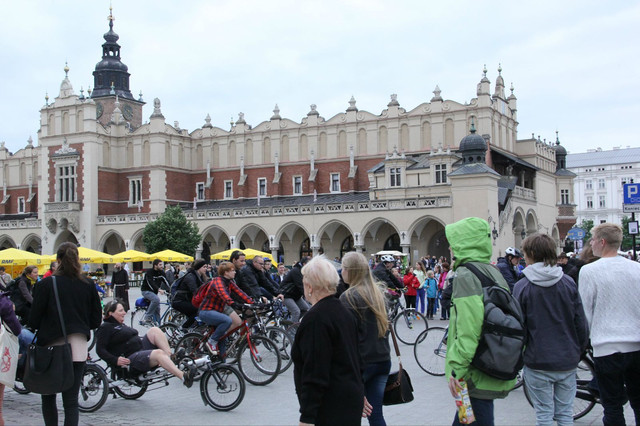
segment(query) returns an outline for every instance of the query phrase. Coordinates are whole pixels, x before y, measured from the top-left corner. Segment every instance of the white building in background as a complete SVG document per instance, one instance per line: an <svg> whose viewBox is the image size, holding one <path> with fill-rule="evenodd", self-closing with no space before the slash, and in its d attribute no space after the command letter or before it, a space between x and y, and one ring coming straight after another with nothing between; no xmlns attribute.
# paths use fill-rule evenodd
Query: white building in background
<svg viewBox="0 0 640 426"><path fill-rule="evenodd" d="M594 224L607 222L621 224L624 216L631 216L623 212L623 195L622 188L624 183L640 183L640 148L632 148L628 147L604 151L599 148L585 153L568 154L566 159L567 163L566 168L577 175L574 181L574 187L577 221L578 225L584 220L593 220Z"/></svg>

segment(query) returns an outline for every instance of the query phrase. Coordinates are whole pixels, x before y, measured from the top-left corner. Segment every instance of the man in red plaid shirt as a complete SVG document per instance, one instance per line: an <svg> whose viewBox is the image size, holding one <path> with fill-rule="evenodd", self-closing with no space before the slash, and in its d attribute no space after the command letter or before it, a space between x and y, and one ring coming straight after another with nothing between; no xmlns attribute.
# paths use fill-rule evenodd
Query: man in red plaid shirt
<svg viewBox="0 0 640 426"><path fill-rule="evenodd" d="M206 294L199 308L198 316L200 320L207 324L215 327L215 331L211 336L206 346L211 355L217 355L219 352L224 353L224 342L219 342L220 338L228 331L230 327L237 327L243 322L234 309L241 310L241 305L234 300L231 296L232 293L242 300L247 303L252 304L253 300L237 286L234 280L236 270L233 264L229 262L224 262L219 265L218 270L219 276L211 281L208 285Z"/></svg>

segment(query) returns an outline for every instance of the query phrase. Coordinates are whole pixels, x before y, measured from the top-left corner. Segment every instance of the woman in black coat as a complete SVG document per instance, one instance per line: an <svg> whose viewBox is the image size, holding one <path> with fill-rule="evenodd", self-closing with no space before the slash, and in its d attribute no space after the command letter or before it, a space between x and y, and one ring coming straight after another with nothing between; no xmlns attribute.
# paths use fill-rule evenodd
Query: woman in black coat
<svg viewBox="0 0 640 426"><path fill-rule="evenodd" d="M91 329L95 329L101 324L101 309L100 300L94 284L91 280L83 277L76 244L67 242L60 245L57 251L57 259L59 266L53 276L43 279L34 287L33 302L29 319L29 326L38 330L37 344L41 346L52 346L61 345L65 342L54 294L53 283L55 278L68 341L71 345L73 362L74 382L70 388L62 392L62 398L65 416L65 425L77 425L79 421L78 400L78 393L88 353L88 343ZM56 395L42 395L42 409L45 425L58 425L58 413L56 403Z"/></svg>
<svg viewBox="0 0 640 426"><path fill-rule="evenodd" d="M315 257L302 268L305 297L314 305L303 318L298 329L292 350L294 366L294 380L300 406L300 424L333 425L360 425L362 416L370 414L370 405L365 404L364 391L358 346L358 333L356 320L334 295L339 279L336 271L332 264L322 257Z"/></svg>

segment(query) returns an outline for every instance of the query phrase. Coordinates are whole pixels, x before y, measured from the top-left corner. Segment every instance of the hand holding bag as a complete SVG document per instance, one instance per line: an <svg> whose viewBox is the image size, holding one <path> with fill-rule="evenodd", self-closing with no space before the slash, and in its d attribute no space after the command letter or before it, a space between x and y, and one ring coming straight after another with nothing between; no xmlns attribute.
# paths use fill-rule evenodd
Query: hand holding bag
<svg viewBox="0 0 640 426"><path fill-rule="evenodd" d="M392 405L410 402L414 399L413 393L413 389L409 375L403 368L401 362L399 349L394 331L392 326L390 323L390 330L392 337L396 354L399 362L399 371L390 373L387 382L384 392L383 405Z"/></svg>
<svg viewBox="0 0 640 426"><path fill-rule="evenodd" d="M0 383L11 388L14 388L18 361L19 348L18 337L13 334L6 326L7 325L0 321Z"/></svg>
<svg viewBox="0 0 640 426"><path fill-rule="evenodd" d="M74 378L71 345L68 343L66 329L61 309L56 282L56 277L52 275L55 299L62 331L65 339L65 344L58 346L38 346L32 342L28 348L23 383L25 388L29 391L34 393L46 395L59 393L68 389L73 385Z"/></svg>

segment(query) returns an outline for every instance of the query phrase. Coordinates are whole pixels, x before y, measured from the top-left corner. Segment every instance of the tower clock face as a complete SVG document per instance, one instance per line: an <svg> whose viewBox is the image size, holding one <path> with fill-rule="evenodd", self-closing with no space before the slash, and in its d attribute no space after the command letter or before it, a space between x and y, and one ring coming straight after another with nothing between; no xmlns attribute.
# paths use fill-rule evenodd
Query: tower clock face
<svg viewBox="0 0 640 426"><path fill-rule="evenodd" d="M103 106L101 102L96 102L96 118L99 119L103 114Z"/></svg>
<svg viewBox="0 0 640 426"><path fill-rule="evenodd" d="M132 119L133 115L133 111L131 106L127 104L125 104L123 108L123 115L125 119L129 121Z"/></svg>

